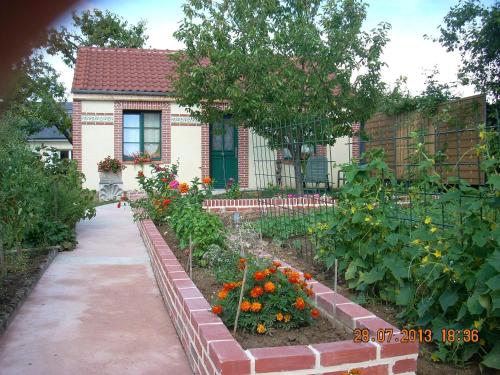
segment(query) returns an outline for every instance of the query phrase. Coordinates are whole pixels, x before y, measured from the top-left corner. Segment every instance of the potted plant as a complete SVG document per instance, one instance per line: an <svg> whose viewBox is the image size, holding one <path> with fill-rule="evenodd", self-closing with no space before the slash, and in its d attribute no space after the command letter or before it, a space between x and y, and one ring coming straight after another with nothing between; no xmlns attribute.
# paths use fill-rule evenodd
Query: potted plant
<svg viewBox="0 0 500 375"><path fill-rule="evenodd" d="M98 169L100 177L100 184L122 184L122 170L126 168L120 160L108 156L103 160L98 163Z"/></svg>

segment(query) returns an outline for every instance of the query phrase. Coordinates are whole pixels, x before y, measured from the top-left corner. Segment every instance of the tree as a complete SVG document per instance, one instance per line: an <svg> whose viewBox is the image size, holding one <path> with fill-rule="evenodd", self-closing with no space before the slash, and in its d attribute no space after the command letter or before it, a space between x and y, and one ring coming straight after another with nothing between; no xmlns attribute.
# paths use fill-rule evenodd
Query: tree
<svg viewBox="0 0 500 375"><path fill-rule="evenodd" d="M37 52L31 56L25 58L13 67L9 87L3 100L0 104L0 111L1 117L0 126L7 124L14 125L26 134L32 134L48 126L55 125L62 131L69 130L71 123L62 104L66 99L64 86L58 80L59 75Z"/></svg>
<svg viewBox="0 0 500 375"><path fill-rule="evenodd" d="M387 39L388 24L383 23L370 32L361 31L367 5L357 0L288 0L276 1L254 0L224 0L217 3L209 0L190 0L184 7L185 16L174 36L186 45L185 51L173 56L178 65L177 77L173 77L173 84L181 105L199 107L191 110L192 115L209 124L230 114L233 123L253 129L257 134L263 136L272 148L287 147L292 157L297 188L302 194L301 149L308 141L322 139L325 144L333 144L337 137L350 134L352 123L368 118L375 108L376 100L381 89L380 76L380 56ZM303 121L307 118L319 117L328 118L329 126L316 127L314 121ZM284 133L277 124L290 124ZM228 102L227 108L220 106L220 102Z"/></svg>
<svg viewBox="0 0 500 375"><path fill-rule="evenodd" d="M449 51L458 51L462 59L462 65L459 71L459 77L463 84L473 84L479 92L487 94L492 99L496 109L496 120L498 125L499 113L498 103L500 92L500 2L496 1L490 8L486 7L477 0L461 0L456 6L452 7L444 19L444 24L439 27L440 35L437 41Z"/></svg>
<svg viewBox="0 0 500 375"><path fill-rule="evenodd" d="M88 10L84 11L80 14L73 12L72 19L72 31L63 26L56 28L51 28L48 32L47 39L44 46L50 55L54 55L61 54L64 62L71 67L76 63L76 57L78 46L91 46L121 48L140 48L144 46L147 39L145 21L138 22L137 25L130 25L121 17L108 11L104 12L98 9L94 9L92 13Z"/></svg>

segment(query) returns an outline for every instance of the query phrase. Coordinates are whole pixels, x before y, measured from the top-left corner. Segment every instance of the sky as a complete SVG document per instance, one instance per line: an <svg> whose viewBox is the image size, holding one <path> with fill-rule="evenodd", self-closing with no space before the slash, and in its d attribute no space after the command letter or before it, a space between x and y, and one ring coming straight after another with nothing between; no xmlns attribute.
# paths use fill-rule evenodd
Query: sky
<svg viewBox="0 0 500 375"><path fill-rule="evenodd" d="M376 27L379 22L389 22L392 27L388 34L390 41L385 48L382 59L387 65L383 70L382 79L391 85L399 76L406 76L408 89L414 94L418 94L424 89L425 73L437 67L440 73L439 80L443 82L455 82L460 62L459 54L448 52L438 44L424 38L424 34L438 37L438 27L450 8L457 4L458 0L365 0L368 4L367 18L363 27L367 30ZM184 46L174 38L173 34L183 17L182 6L183 0L84 0L75 7L77 11L96 8L104 10L106 9L123 17L130 23L136 23L141 20L146 20L148 38L147 47L161 49L179 49ZM60 58L48 57L50 61L58 72L69 93L74 72L64 64ZM474 89L469 86L459 86L454 93L460 96L474 95ZM55 22L54 26L63 25L70 27L71 11ZM491 5L495 0L482 0L484 4Z"/></svg>

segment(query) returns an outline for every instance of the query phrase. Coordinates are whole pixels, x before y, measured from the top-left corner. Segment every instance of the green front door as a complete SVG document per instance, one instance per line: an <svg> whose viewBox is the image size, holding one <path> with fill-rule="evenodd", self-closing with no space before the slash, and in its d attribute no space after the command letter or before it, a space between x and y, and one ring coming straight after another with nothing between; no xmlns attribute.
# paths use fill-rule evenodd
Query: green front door
<svg viewBox="0 0 500 375"><path fill-rule="evenodd" d="M214 183L214 188L225 188L227 181L232 178L236 183L238 180L238 162L237 158L238 144L238 135L237 128L229 125L223 119L221 122L215 123L210 125L210 173Z"/></svg>

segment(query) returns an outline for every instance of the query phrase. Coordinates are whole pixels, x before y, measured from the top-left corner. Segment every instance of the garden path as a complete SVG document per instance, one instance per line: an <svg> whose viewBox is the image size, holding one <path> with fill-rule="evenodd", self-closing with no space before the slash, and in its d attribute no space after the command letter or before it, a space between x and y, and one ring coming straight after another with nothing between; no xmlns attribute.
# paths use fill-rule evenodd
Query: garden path
<svg viewBox="0 0 500 375"><path fill-rule="evenodd" d="M79 243L75 251L60 253L52 263L20 310L9 328L0 339L0 371L1 375L16 374L155 374L172 373L178 375L191 374L187 360L172 324L166 312L152 272L147 253L129 209L117 209L115 204L98 207L96 218L77 224L77 236Z"/></svg>

